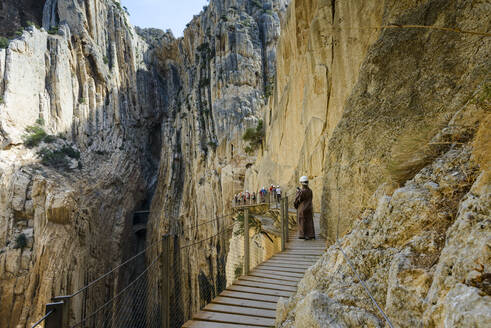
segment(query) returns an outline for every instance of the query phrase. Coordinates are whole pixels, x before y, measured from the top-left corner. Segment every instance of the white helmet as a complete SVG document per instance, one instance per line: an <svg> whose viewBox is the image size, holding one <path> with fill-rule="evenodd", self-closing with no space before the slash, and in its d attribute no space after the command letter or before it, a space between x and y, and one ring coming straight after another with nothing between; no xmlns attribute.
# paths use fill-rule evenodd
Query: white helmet
<svg viewBox="0 0 491 328"><path fill-rule="evenodd" d="M299 181L301 184L307 184L308 182L308 177L306 176L302 176Z"/></svg>

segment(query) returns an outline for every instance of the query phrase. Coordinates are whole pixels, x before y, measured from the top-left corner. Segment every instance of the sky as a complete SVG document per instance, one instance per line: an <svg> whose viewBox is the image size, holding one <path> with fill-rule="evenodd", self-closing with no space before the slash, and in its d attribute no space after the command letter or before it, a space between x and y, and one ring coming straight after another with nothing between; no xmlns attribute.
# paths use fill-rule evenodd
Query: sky
<svg viewBox="0 0 491 328"><path fill-rule="evenodd" d="M186 24L190 22L193 16L198 14L204 6L208 4L208 0L121 0L121 5L127 7L130 14L130 21L132 25L143 27L150 27L159 28L163 30L171 29L175 37L179 37L183 35Z"/></svg>

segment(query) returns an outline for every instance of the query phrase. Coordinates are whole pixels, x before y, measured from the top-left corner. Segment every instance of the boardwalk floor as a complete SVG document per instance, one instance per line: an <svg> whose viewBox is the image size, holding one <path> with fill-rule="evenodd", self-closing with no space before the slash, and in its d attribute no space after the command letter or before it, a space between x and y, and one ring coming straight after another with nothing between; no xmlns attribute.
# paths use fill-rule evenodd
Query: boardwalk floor
<svg viewBox="0 0 491 328"><path fill-rule="evenodd" d="M225 290L201 311L194 315L192 320L185 323L182 327L189 328L242 328L273 327L275 323L275 317L276 303L280 297L291 297L295 292L298 284L307 269L316 262L325 249L325 241L318 236L315 240L306 241L297 239L295 231L290 231L289 238L290 242L286 246L286 250L275 255L268 260L254 268L249 275L241 277ZM315 220L316 232L319 232L318 219L317 214Z"/></svg>

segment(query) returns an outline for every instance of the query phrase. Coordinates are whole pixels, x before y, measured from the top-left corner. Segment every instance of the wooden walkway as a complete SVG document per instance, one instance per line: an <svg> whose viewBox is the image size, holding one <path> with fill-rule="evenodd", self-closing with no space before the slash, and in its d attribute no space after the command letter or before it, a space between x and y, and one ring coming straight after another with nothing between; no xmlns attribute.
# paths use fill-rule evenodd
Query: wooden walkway
<svg viewBox="0 0 491 328"><path fill-rule="evenodd" d="M308 241L297 239L295 230L289 232L289 241L286 245L286 250L275 255L252 270L249 275L241 277L225 290L201 311L193 316L193 319L185 323L182 327L189 328L243 328L274 327L275 321L276 303L280 297L291 297L296 291L298 282L302 279L306 270L316 262L325 249L326 242L318 236L313 240ZM316 233L320 232L318 214L315 218Z"/></svg>

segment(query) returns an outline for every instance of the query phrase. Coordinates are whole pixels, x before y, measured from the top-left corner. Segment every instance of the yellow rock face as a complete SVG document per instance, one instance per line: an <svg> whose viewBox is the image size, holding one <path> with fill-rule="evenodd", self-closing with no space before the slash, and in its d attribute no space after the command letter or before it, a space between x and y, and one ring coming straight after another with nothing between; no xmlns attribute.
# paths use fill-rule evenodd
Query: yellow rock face
<svg viewBox="0 0 491 328"><path fill-rule="evenodd" d="M273 183L288 186L289 190L298 184L298 178L304 174L310 177L310 185L314 192L314 206L316 211L320 211L323 181L322 177L325 173L324 159L328 141L341 117L346 99L350 94L357 81L361 66L369 47L376 39L379 33L376 29L364 29L358 27L379 25L382 20L382 4L377 1L364 1L338 2L335 9L330 1L311 1L295 0L290 3L277 50L277 76L275 92L264 112L265 124L267 128L266 149L256 163L255 169L248 172L246 183L252 189L266 183Z"/></svg>

